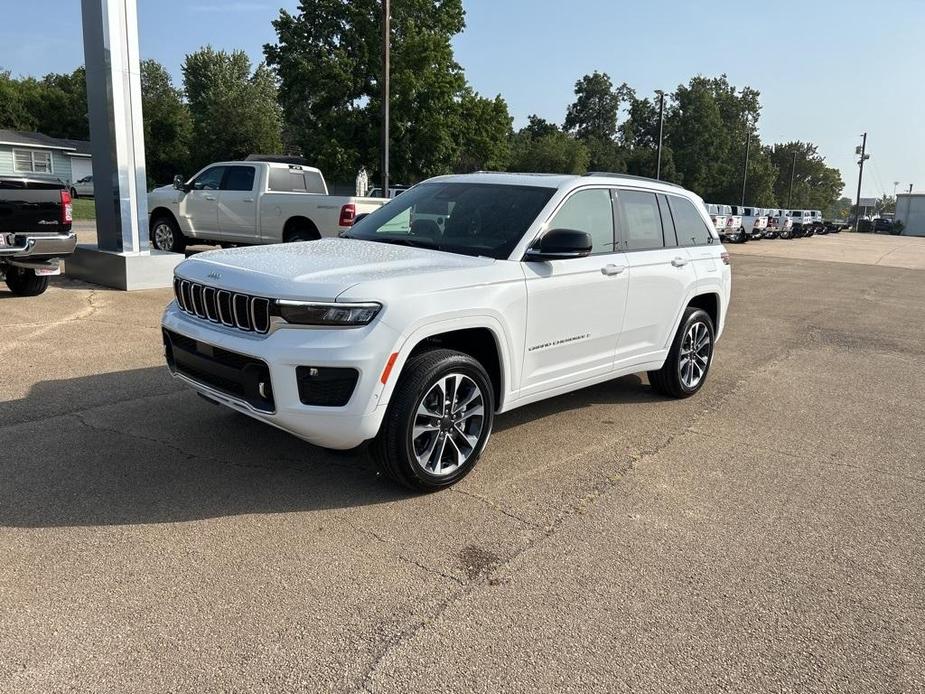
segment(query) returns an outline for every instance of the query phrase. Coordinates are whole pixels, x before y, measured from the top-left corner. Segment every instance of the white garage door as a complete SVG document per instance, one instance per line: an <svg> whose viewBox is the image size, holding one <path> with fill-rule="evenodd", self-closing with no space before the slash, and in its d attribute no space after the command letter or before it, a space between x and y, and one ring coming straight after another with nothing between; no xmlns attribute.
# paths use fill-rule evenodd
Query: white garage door
<svg viewBox="0 0 925 694"><path fill-rule="evenodd" d="M71 171L72 183L88 176L92 175L92 166L90 157L70 157L71 163Z"/></svg>

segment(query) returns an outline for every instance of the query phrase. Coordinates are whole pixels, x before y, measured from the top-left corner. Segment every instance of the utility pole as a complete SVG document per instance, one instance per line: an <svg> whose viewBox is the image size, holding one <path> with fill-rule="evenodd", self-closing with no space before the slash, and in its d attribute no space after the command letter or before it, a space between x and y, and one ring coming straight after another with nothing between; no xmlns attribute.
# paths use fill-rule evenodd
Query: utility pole
<svg viewBox="0 0 925 694"><path fill-rule="evenodd" d="M859 167L859 175L857 191L856 208L855 231L858 232L861 211L861 207L860 203L864 161L870 157L866 152L867 131L861 136L863 137L862 144L859 148L856 148L856 154L860 154Z"/></svg>
<svg viewBox="0 0 925 694"><path fill-rule="evenodd" d="M745 154L745 158L743 170L743 175L742 196L741 203L743 207L746 202L746 196L747 174L750 150L751 131L750 126L748 129Z"/></svg>
<svg viewBox="0 0 925 694"><path fill-rule="evenodd" d="M390 0L382 0L382 40L383 44L382 61L382 125L381 158L383 197L389 199L389 157L390 135L389 131L390 119Z"/></svg>
<svg viewBox="0 0 925 694"><path fill-rule="evenodd" d="M657 166L656 179L661 180L661 167L663 143L664 108L664 92L660 90L658 92L660 96L659 111L659 129L657 155Z"/></svg>
<svg viewBox="0 0 925 694"><path fill-rule="evenodd" d="M788 212L792 205L792 196L794 181L796 160L797 158L797 151L794 151L793 154L791 174L789 187L788 198Z"/></svg>

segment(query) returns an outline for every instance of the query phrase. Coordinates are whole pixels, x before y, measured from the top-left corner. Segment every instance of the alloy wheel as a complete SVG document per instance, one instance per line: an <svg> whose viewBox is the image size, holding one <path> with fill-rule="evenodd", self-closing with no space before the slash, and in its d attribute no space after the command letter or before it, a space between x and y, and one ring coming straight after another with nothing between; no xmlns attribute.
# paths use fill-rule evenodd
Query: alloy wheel
<svg viewBox="0 0 925 694"><path fill-rule="evenodd" d="M427 391L416 407L411 433L411 447L415 460L421 469L434 476L446 476L453 473L466 463L476 450L483 432L485 417L485 398L479 385L470 377L457 372L441 376Z"/></svg>
<svg viewBox="0 0 925 694"><path fill-rule="evenodd" d="M709 329L705 323L698 321L690 325L682 341L679 358L679 375L682 383L686 389L691 390L697 387L703 379L711 357L712 349L712 342Z"/></svg>
<svg viewBox="0 0 925 694"><path fill-rule="evenodd" d="M158 250L167 251L172 250L174 243L174 236L173 231L170 225L164 222L160 222L155 226L154 233L154 237L155 245Z"/></svg>

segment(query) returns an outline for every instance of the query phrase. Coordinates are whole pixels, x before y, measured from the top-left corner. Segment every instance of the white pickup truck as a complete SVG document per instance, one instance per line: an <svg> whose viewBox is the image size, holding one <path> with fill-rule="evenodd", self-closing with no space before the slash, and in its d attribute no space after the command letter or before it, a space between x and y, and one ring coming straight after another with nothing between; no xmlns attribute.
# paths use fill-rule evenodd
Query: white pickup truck
<svg viewBox="0 0 925 694"><path fill-rule="evenodd" d="M768 224L768 217L762 213L762 209L753 207L737 206L733 206L733 211L742 218L742 228L749 239L757 240L763 238Z"/></svg>
<svg viewBox="0 0 925 694"><path fill-rule="evenodd" d="M155 249L180 253L190 243L207 243L229 245L249 245L312 240L335 236L352 225L356 217L376 210L389 201L383 198L340 196L329 195L325 180L319 169L295 164L253 161L212 163L185 183L178 175L173 185L157 188L148 195L151 242Z"/></svg>

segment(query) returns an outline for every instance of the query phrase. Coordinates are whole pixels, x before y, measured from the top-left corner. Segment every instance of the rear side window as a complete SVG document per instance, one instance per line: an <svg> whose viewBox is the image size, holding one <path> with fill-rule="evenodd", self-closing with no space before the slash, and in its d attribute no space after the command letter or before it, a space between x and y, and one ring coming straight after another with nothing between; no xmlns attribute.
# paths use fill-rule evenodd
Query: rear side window
<svg viewBox="0 0 925 694"><path fill-rule="evenodd" d="M671 195L669 199L678 239L679 245L684 246L699 246L713 243L714 239L709 228L692 202L679 196Z"/></svg>
<svg viewBox="0 0 925 694"><path fill-rule="evenodd" d="M231 166L227 170L222 186L222 190L229 191L245 191L249 192L253 190L255 177L255 168L250 166Z"/></svg>
<svg viewBox="0 0 925 694"><path fill-rule="evenodd" d="M618 199L622 210L624 223L622 229L623 238L627 251L663 248L663 236L661 218L655 194L640 191L620 190L618 194Z"/></svg>
<svg viewBox="0 0 925 694"><path fill-rule="evenodd" d="M592 253L612 253L614 249L613 209L610 191L606 189L591 189L577 192L570 197L557 212L549 224L549 229L569 229L587 232L593 240Z"/></svg>

